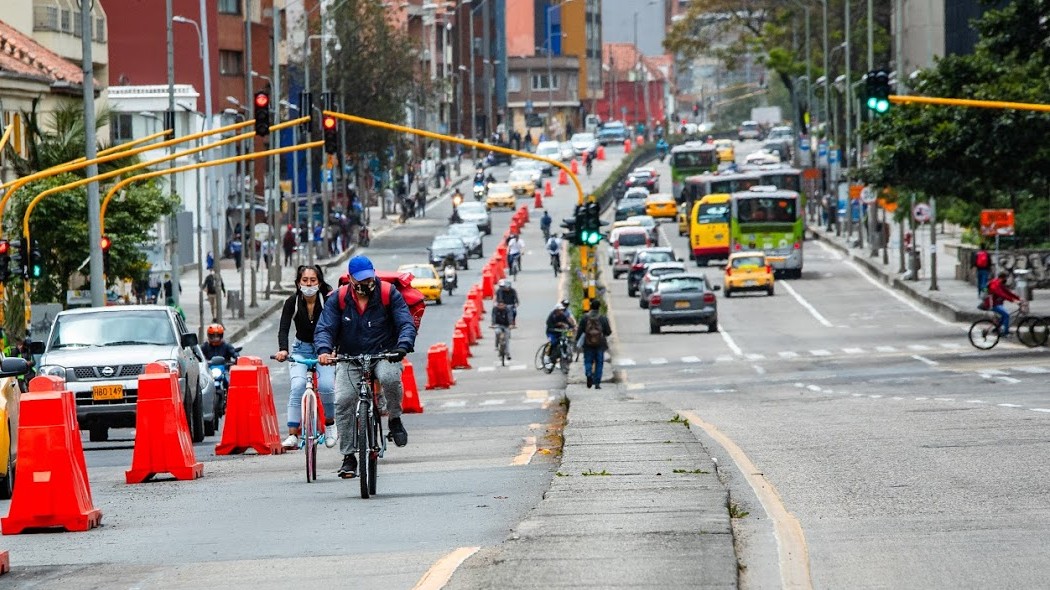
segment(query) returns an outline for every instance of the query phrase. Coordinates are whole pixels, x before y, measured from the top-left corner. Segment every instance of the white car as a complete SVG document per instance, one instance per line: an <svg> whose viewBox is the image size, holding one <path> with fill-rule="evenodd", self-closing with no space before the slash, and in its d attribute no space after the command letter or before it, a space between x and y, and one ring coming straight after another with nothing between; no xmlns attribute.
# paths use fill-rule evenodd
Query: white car
<svg viewBox="0 0 1050 590"><path fill-rule="evenodd" d="M647 188L643 187L631 187L626 190L620 202L633 199L637 199L643 202L648 198L650 194Z"/></svg>
<svg viewBox="0 0 1050 590"><path fill-rule="evenodd" d="M472 223L460 223L449 225L447 229L447 234L458 237L467 245L468 251L468 255L474 255L479 258L484 258L482 239L482 234L476 224Z"/></svg>
<svg viewBox="0 0 1050 590"><path fill-rule="evenodd" d="M563 162L571 161L575 156L575 152L572 146L571 142L566 141L559 144L560 153L560 157Z"/></svg>
<svg viewBox="0 0 1050 590"><path fill-rule="evenodd" d="M574 151L574 155L580 155L587 151L593 155L597 152L598 142L596 136L592 133L575 133L570 139L570 143Z"/></svg>
<svg viewBox="0 0 1050 590"><path fill-rule="evenodd" d="M764 149L762 149L751 153L746 156L745 161L746 164L755 164L759 165L778 164L781 162L780 155Z"/></svg>
<svg viewBox="0 0 1050 590"><path fill-rule="evenodd" d="M548 164L539 161L526 158L519 158L512 161L511 166L511 170L526 170L532 173L532 180L538 187L541 183L546 168L553 168ZM552 175L552 172L547 175Z"/></svg>

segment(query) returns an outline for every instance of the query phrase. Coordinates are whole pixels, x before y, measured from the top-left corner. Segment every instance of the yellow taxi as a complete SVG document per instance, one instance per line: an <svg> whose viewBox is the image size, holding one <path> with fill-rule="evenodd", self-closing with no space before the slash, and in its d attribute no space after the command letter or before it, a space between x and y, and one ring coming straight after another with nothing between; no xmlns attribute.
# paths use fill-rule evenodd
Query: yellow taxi
<svg viewBox="0 0 1050 590"><path fill-rule="evenodd" d="M511 170L508 177L508 183L515 194L519 196L533 196L537 187L530 170Z"/></svg>
<svg viewBox="0 0 1050 590"><path fill-rule="evenodd" d="M0 499L10 499L13 491L17 450L16 440L18 424L18 413L21 390L17 378L21 372L10 372L5 370L0 372L0 430ZM10 358L3 361L4 369L9 369L11 364L25 366L25 360L14 358Z"/></svg>
<svg viewBox="0 0 1050 590"><path fill-rule="evenodd" d="M418 263L413 264L405 264L398 267L397 272L407 272L413 275L411 286L421 292L427 301L433 301L439 305L442 303L442 295L443 281L440 274L432 264Z"/></svg>
<svg viewBox="0 0 1050 590"><path fill-rule="evenodd" d="M677 205L672 195L667 193L654 193L645 199L646 214L656 219L675 219L677 214Z"/></svg>
<svg viewBox="0 0 1050 590"><path fill-rule="evenodd" d="M724 292L726 297L730 297L734 293L745 291L764 291L770 296L774 295L774 272L764 253L757 251L746 251L731 254L725 268L724 281Z"/></svg>
<svg viewBox="0 0 1050 590"><path fill-rule="evenodd" d="M721 162L735 162L735 149L733 141L730 139L716 139L714 143L718 157Z"/></svg>
<svg viewBox="0 0 1050 590"><path fill-rule="evenodd" d="M513 210L515 207L515 196L514 191L509 183L492 183L488 185L488 191L486 199L486 208L490 210L496 207L504 207Z"/></svg>
<svg viewBox="0 0 1050 590"><path fill-rule="evenodd" d="M683 203L678 207L677 218L678 232L680 236L684 236L689 235L690 230L689 225L689 221L687 209L687 203Z"/></svg>

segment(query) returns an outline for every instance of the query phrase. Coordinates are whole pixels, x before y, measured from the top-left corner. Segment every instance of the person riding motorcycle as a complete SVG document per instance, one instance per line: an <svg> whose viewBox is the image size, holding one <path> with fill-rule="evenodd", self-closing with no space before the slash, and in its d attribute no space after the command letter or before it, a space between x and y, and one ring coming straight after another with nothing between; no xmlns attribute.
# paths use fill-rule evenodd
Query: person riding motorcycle
<svg viewBox="0 0 1050 590"><path fill-rule="evenodd" d="M201 349L206 359L210 359L220 356L224 358L228 364L235 364L239 356L235 347L224 341L224 327L220 324L215 323L208 326L207 331L207 342L201 345Z"/></svg>
<svg viewBox="0 0 1050 590"><path fill-rule="evenodd" d="M442 273L443 275L443 286L451 295L452 289L458 288L458 276L456 268L456 263L455 256L451 254L445 256L442 263L443 267Z"/></svg>
<svg viewBox="0 0 1050 590"><path fill-rule="evenodd" d="M668 152L669 146L667 142L661 137L657 142L656 147L660 161L662 162L666 157Z"/></svg>

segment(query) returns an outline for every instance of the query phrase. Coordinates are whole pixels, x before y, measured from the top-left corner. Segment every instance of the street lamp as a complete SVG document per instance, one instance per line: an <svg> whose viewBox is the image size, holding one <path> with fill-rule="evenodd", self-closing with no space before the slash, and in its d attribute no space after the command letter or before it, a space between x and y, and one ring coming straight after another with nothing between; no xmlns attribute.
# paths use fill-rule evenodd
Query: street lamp
<svg viewBox="0 0 1050 590"><path fill-rule="evenodd" d="M501 63L500 60L494 60L484 59L483 62L486 65L491 66L491 78L487 67L485 71L486 81L486 122L487 128L493 129L492 124L493 119L492 115L493 101L492 93L494 84L495 71L495 67Z"/></svg>
<svg viewBox="0 0 1050 590"><path fill-rule="evenodd" d="M240 197L239 202L240 214L240 222L241 262L239 271L240 277L240 300L238 304L239 317L244 318L244 296L246 284L245 267L246 260L245 255L245 232L247 221L245 211L246 198L244 191L251 188L248 180L249 176L242 171L247 169L247 163L237 162L235 169L236 181L235 186ZM227 101L237 107L224 109L224 114L231 116L240 121L246 120L246 110L234 96L227 96ZM236 148L239 156L241 149L241 144L239 141Z"/></svg>
<svg viewBox="0 0 1050 590"><path fill-rule="evenodd" d="M475 54L474 14L485 5L486 0L479 0L476 5L470 9L469 19L470 53L470 81L471 103L471 122L470 126L472 137L475 141L479 138L476 128L477 119L476 96L475 83L476 85L475 66L476 61ZM476 147L472 147L472 158L477 161L477 152ZM473 0L462 0L463 5L471 5Z"/></svg>

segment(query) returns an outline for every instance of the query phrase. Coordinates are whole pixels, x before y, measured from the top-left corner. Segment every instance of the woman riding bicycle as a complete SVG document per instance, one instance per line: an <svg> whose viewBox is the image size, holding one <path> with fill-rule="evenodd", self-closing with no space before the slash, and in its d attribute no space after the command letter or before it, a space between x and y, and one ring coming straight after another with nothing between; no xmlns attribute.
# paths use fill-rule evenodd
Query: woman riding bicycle
<svg viewBox="0 0 1050 590"><path fill-rule="evenodd" d="M283 307L278 334L279 351L274 355L274 360L285 361L291 356L312 359L317 358L314 342L314 331L321 314L325 299L332 290L324 280L320 266L298 266L295 284L297 291L286 299ZM301 431L302 399L310 375L305 365L294 362L289 365L290 389L287 411L287 422L289 433L282 443L286 449L298 448ZM330 429L325 437L325 447L330 448L335 447L336 439L334 424L335 413L334 400L334 367L317 366L318 392L324 408L326 426ZM289 354L289 330L294 322L295 328L295 338Z"/></svg>

